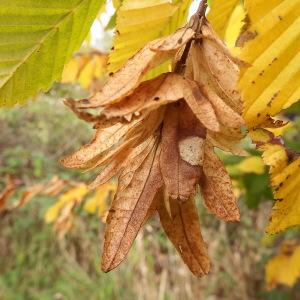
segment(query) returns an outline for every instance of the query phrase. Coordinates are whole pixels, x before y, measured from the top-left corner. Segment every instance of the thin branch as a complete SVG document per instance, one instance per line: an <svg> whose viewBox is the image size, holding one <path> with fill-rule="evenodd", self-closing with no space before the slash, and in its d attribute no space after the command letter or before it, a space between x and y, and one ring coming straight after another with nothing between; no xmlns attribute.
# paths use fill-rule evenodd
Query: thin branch
<svg viewBox="0 0 300 300"><path fill-rule="evenodd" d="M207 0L203 0L201 1L200 1L196 14L200 19L202 17L206 15L205 14L208 4L207 6Z"/></svg>
<svg viewBox="0 0 300 300"><path fill-rule="evenodd" d="M191 27L195 30L198 34L200 30L203 22L202 23L204 16L205 18L205 14L207 7L207 0L202 0L199 4L198 8L195 14L191 17L191 22L190 20ZM174 72L180 74L184 71L186 62L188 55L192 43L191 39L186 45L184 49L183 53L180 59L176 64L174 70Z"/></svg>

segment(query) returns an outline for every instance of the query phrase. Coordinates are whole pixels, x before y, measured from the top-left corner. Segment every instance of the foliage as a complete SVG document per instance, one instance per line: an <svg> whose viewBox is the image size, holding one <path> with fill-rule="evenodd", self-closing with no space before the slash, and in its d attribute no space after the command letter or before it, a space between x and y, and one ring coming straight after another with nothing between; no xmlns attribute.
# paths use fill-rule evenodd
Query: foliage
<svg viewBox="0 0 300 300"><path fill-rule="evenodd" d="M97 51L92 50L87 53L81 53L74 56L71 60L65 67L63 71L62 76L61 83L70 83L79 82L81 86L85 89L93 92L94 91L99 90L105 79L106 75L106 70L107 56Z"/></svg>
<svg viewBox="0 0 300 300"><path fill-rule="evenodd" d="M113 43L113 50L109 56L109 72L115 72L134 54L138 51L148 42L157 38L162 37L174 32L179 27L183 26L186 21L188 13L188 8L192 0L158 0L124 0L118 11L116 27L116 34ZM170 70L170 64L166 64L158 69L152 75L158 75L163 72ZM142 36L139 32L143 32Z"/></svg>
<svg viewBox="0 0 300 300"><path fill-rule="evenodd" d="M275 253L278 244L284 237L297 238L299 231L288 231L283 234L264 237L264 228L272 202L259 202L258 208L253 211L245 206L244 197L255 191L259 197L258 185L253 184L250 189L243 188L243 193L239 198L239 205L241 212L241 224L222 224L204 210L199 199L196 200L201 221L201 228L204 239L209 241L209 254L214 263L210 275L199 280L192 275L180 260L170 242L166 240L159 226L157 218L154 218L144 226L133 247L126 262L115 271L105 275L99 271L100 255L99 245L103 243L104 225L96 214L90 214L85 211L84 205L90 198L88 194L84 203L75 209L75 216L72 228L62 239L57 239L57 235L53 233L52 224L46 224L44 219L45 211L58 200L57 196L46 197L41 195L35 197L24 206L0 218L1 231L0 240L0 255L6 259L0 260L0 294L5 300L26 299L51 299L59 297L79 300L83 297L95 299L134 299L140 297L147 299L157 299L161 294L170 299L196 299L200 297L227 300L240 300L242 295L251 299L292 300L299 298L299 284L292 288L277 287L271 291L266 291L264 281L264 269L266 261ZM44 96L24 110L17 108L7 111L1 117L1 124L5 124L5 129L1 134L1 147L7 143L11 159L20 160L19 154L11 151L18 146L29 152L40 148L46 158L52 157L42 169L42 177L34 177L36 164L28 163L14 169L19 178L27 183L18 188L21 192L28 186L44 183L44 177L50 178L56 173L62 178L88 182L93 174L67 171L57 165L56 160L61 154L54 151L58 145L68 144L70 136L63 134L68 129L72 138L72 144L65 152L74 150L89 139L88 127L74 116L68 113L67 108L58 104L56 97L62 93L61 87L55 86L60 92L52 91L52 97ZM226 155L223 159L226 166L234 166L247 158ZM252 176L250 182L259 175L252 173L230 175L241 185L245 176ZM0 164L0 170L4 171L7 162L4 158ZM15 200L21 197L17 191ZM286 141L293 137L288 135ZM50 127L50 120L54 120Z"/></svg>
<svg viewBox="0 0 300 300"><path fill-rule="evenodd" d="M278 254L269 260L266 266L266 281L269 288L274 288L280 284L284 285L291 286L295 285L297 281L300 276L300 247L295 240L290 240L284 242L281 246L281 248Z"/></svg>
<svg viewBox="0 0 300 300"><path fill-rule="evenodd" d="M219 35L227 44L230 49L234 48L236 41L240 34L242 28L244 24L245 15L245 11L241 0L236 0L222 1L214 0L210 6L210 10L207 16L208 20L210 21L212 25L215 30Z"/></svg>
<svg viewBox="0 0 300 300"><path fill-rule="evenodd" d="M86 36L95 17L104 1L97 0L77 0L63 1L57 0L53 1L9 0L3 0L0 5L0 15L3 25L0 30L1 48L0 55L1 63L0 68L1 72L0 83L0 106L11 106L17 103L23 103L31 97L41 90L46 91L50 88L54 80L59 79L63 69L64 64L69 60L73 52L78 49Z"/></svg>
<svg viewBox="0 0 300 300"><path fill-rule="evenodd" d="M241 51L241 58L250 64L250 67L241 71L241 76L239 84L244 101L244 116L247 123L250 127L261 125L263 126L270 116L274 116L282 110L299 100L300 93L299 86L300 82L299 69L300 62L299 49L299 37L300 29L298 16L300 11L300 1L296 1L274 0L270 1L256 0L245 1L245 6L249 20L244 36L245 40L249 39L249 35L253 39L245 43Z"/></svg>
<svg viewBox="0 0 300 300"><path fill-rule="evenodd" d="M90 193L86 184L80 182L90 176L73 171L70 173L56 165L52 171L46 168L51 165L50 161L74 148L72 138L66 143L53 139L51 129L45 129L42 118L48 119L49 127L58 128L55 118L53 119L47 115L47 107L36 124L32 122L32 104L28 106L29 116L24 117L32 125L30 131L39 130L43 143L30 138L31 134L26 134L30 124L13 128L5 122L13 123L23 112L12 114L9 111L0 111L1 131L9 130L8 138L0 137L1 162L0 175L8 175L7 184L0 193L0 210L4 216L15 208L22 207L37 196L49 196L44 190L46 187L55 193L55 185L76 177L77 181L66 193L63 186L58 188L64 192L46 214L63 239L66 232L74 226L74 212L82 209L105 219L106 201L113 194L114 186L106 182L115 175L119 176L119 186L107 218L102 267L106 271L116 267L123 260L143 223L157 210L166 233L185 262L196 276L209 272L208 253L199 229L198 212L195 199L201 194L207 209L221 219L232 222L240 219L236 196L245 201L248 208L258 209L263 202L271 200L273 189L275 201L267 231L275 234L292 226L299 225L299 20L300 0L210 0L210 9L206 19L204 1L200 5L196 15L186 24L190 0L112 1L116 10L106 26L107 29L115 27L113 46L106 69L107 56L91 48L90 42L66 65L75 50L78 49L88 32L94 19L99 18L105 10L105 1L70 0L62 2L57 1L3 0L0 5L0 105L11 106L19 102L21 105L40 91L49 90L54 80L59 80L64 66L62 82L73 84L72 86L56 84L48 94L50 99L59 95L68 98L65 102L79 118L93 124L96 133L92 142L62 161L67 166L100 172L90 187L97 188L94 193ZM284 251L267 266L267 280L271 286L282 283L290 285L296 281L297 262L287 264L293 270L288 278L274 273L279 263L292 259ZM71 124L61 129L61 137L84 134L80 145L88 139L82 125L74 129ZM24 140L31 141L26 147L12 147L14 136L25 133ZM47 187L47 173L62 173L64 178ZM238 155L251 155L247 158L230 157L213 147ZM18 200L8 210L5 207L13 195L18 194ZM33 179L45 178L43 183L27 184ZM255 145L242 139L247 132ZM94 95L90 98L75 82ZM270 167L270 187L268 187L268 170L263 164ZM56 112L58 116L62 107L57 103ZM33 174L24 173L28 166ZM44 155L50 147L50 156ZM75 102L72 98L85 98ZM20 192L18 186L27 187ZM239 58L233 57L231 53L239 55ZM219 39L212 28L213 26L219 36ZM14 180L12 174L21 180ZM254 146L263 154L254 150Z"/></svg>
<svg viewBox="0 0 300 300"><path fill-rule="evenodd" d="M114 194L117 186L113 183L107 183L96 189L95 191L91 192L86 184L78 182L74 182L67 180L61 180L58 176L54 176L50 181L43 184L36 184L23 189L18 200L11 201L11 199L17 191L19 182L11 176L8 176L5 188L3 190L0 194L0 214L4 215L10 213L14 213L14 210L19 209L28 203L33 198L39 196L58 197L57 201L51 206L47 210L45 214L45 223L54 223L54 230L58 235L59 238L63 238L65 234L69 232L73 225L75 216L75 209L77 208L86 200L83 207L84 210L92 214L96 214L100 217L104 217L107 212L107 198L111 198ZM87 200L86 195L90 196Z"/></svg>
<svg viewBox="0 0 300 300"><path fill-rule="evenodd" d="M300 203L298 187L299 183L299 178L300 158L293 157L293 153L288 153L286 149L280 144L266 144L260 148L264 151L263 156L266 164L270 165L271 183L275 191L274 193L276 202L274 206L270 223L267 228L268 232L275 233L295 225L300 225L299 215L300 211Z"/></svg>
<svg viewBox="0 0 300 300"><path fill-rule="evenodd" d="M67 103L77 115L89 122L93 117L82 109L96 109L93 118L96 130L95 136L89 144L62 160L64 166L90 169L101 166L105 168L95 180L94 186L101 185L117 174L119 179L117 192L108 215L102 260L102 270L110 271L122 262L143 223L157 210L165 232L175 246L184 261L195 275L200 276L208 273L210 266L207 250L199 229L198 216L194 198L198 184L208 210L222 220L234 222L239 221L240 217L230 178L223 165L214 152L214 146L234 152L239 152L237 145L243 136L241 128L244 124L240 115L241 109L241 102L238 92L234 89L238 74L234 59L201 15L195 15L190 23L194 26L185 27L166 37L150 42L109 79L105 86L91 98L77 101L69 99ZM175 66L174 72L164 74L142 83L143 76L146 72L167 59L172 59ZM204 38L191 46L192 39L200 34L199 27ZM188 48L187 56L184 61L175 59ZM227 92L227 97L218 89L212 86L217 81L221 90ZM219 76L214 76L214 70L222 70ZM102 111L97 115L99 107Z"/></svg>

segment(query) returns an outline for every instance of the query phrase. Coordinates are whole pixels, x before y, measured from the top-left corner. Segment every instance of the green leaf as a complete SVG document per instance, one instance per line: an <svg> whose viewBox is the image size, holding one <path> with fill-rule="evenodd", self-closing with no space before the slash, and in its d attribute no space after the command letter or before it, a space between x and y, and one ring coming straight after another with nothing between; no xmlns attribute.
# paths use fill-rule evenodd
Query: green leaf
<svg viewBox="0 0 300 300"><path fill-rule="evenodd" d="M257 209L260 203L261 203L268 200L272 200L273 198L272 192L270 187L269 186L269 177L267 173L266 173L259 175L255 174L251 173L253 174L244 174L241 179L246 189L245 200L247 206L251 209Z"/></svg>
<svg viewBox="0 0 300 300"><path fill-rule="evenodd" d="M49 89L54 81L59 79L65 64L69 59L74 51L79 48L87 34L104 0L0 0L0 106L11 106L17 103L23 104L28 98L33 96L40 91L45 91Z"/></svg>

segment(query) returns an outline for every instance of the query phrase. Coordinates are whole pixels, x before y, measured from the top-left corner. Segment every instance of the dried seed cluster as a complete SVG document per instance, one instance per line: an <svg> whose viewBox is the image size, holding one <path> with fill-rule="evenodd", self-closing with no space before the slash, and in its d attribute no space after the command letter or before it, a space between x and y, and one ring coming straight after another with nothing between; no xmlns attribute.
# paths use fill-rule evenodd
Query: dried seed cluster
<svg viewBox="0 0 300 300"><path fill-rule="evenodd" d="M214 152L214 147L237 154L244 154L238 145L242 137L241 128L244 124L241 114L242 107L240 95L236 89L238 74L237 60L231 56L228 50L212 29L205 17L195 16L187 26L180 29L170 36L150 42L126 63L119 71L112 75L105 86L91 98L77 101L69 99L65 101L79 117L89 122L95 122L95 137L89 144L62 160L64 166L88 169L99 167L105 167L90 186L95 187L106 182L114 176L118 174L118 189L108 214L102 262L102 269L107 272L119 265L128 252L141 226L154 212L158 211L163 228L192 272L198 276L209 273L210 265L206 245L201 236L200 227L194 196L199 185L207 209L221 219L227 221L238 221L240 217L229 175L221 162ZM154 67L171 58L175 67L173 72L163 74L151 80L143 81L144 75ZM86 111L93 109L94 115Z"/></svg>

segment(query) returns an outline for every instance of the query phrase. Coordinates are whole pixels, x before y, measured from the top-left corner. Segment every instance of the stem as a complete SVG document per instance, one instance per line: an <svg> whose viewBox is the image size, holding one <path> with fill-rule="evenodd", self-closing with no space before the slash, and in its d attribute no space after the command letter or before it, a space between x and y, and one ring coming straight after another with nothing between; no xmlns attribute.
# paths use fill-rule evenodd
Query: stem
<svg viewBox="0 0 300 300"><path fill-rule="evenodd" d="M201 1L200 1L197 11L195 15L196 15L200 18L206 15L205 14L208 4L207 6L207 0L203 0Z"/></svg>
<svg viewBox="0 0 300 300"><path fill-rule="evenodd" d="M203 16L204 18L207 7L207 0L201 0L199 4L198 8L196 12L191 18L191 27L197 32L200 30L202 23ZM174 72L179 74L183 73L185 66L186 61L192 43L191 39L186 45L182 55L180 59L176 64L174 70Z"/></svg>

